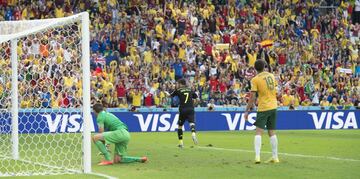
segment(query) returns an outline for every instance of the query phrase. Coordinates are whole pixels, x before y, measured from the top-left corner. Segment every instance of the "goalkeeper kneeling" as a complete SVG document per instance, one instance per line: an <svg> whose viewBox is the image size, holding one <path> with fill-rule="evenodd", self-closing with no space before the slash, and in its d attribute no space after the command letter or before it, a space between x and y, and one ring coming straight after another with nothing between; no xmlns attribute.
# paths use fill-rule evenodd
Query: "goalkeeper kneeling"
<svg viewBox="0 0 360 179"><path fill-rule="evenodd" d="M130 134L128 131L128 127L113 114L105 111L102 104L95 104L93 107L93 112L95 113L96 119L99 129L99 133L93 136L93 141L97 147L104 156L105 160L99 163L98 165L111 165L114 163L123 163L142 162L142 163L147 161L147 157L133 157L127 156L127 146L129 142L130 138ZM115 144L114 160L111 160L110 154L105 144Z"/></svg>

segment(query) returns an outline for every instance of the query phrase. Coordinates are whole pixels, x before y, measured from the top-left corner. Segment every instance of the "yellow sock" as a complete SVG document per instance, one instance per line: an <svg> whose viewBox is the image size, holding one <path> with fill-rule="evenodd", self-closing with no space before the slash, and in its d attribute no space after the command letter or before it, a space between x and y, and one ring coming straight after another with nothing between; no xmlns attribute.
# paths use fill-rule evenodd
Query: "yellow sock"
<svg viewBox="0 0 360 179"><path fill-rule="evenodd" d="M183 140L181 140L183 139L179 140L179 145L183 145Z"/></svg>

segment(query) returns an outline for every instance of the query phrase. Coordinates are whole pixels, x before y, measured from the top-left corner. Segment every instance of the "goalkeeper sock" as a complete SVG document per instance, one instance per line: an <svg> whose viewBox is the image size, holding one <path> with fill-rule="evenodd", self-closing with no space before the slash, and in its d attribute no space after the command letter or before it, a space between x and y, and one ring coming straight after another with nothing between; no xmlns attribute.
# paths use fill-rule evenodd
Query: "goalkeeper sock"
<svg viewBox="0 0 360 179"><path fill-rule="evenodd" d="M278 147L277 149L278 143L277 137L278 136L274 135L270 137L270 142L272 149L272 155L273 159L278 159Z"/></svg>
<svg viewBox="0 0 360 179"><path fill-rule="evenodd" d="M255 149L256 158L260 158L261 143L261 135L255 135L254 145Z"/></svg>
<svg viewBox="0 0 360 179"><path fill-rule="evenodd" d="M129 163L138 162L142 162L142 157L136 157L126 156L122 156L121 159L120 163Z"/></svg>
<svg viewBox="0 0 360 179"><path fill-rule="evenodd" d="M105 160L110 161L111 159L110 153L108 151L106 147L102 141L99 141L95 142L95 144L100 151L104 154Z"/></svg>

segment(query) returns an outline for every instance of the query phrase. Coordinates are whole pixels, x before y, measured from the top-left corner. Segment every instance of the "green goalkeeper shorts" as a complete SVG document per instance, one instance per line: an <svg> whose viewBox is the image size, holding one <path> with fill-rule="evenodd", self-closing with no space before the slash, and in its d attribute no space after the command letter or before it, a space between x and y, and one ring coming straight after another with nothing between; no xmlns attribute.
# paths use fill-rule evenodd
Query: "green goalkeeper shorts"
<svg viewBox="0 0 360 179"><path fill-rule="evenodd" d="M117 154L121 156L123 156L127 154L127 146L129 142L130 138L130 136L129 132L125 129L119 129L119 130L104 132L103 135L104 138L106 143L113 144L115 144L115 154Z"/></svg>
<svg viewBox="0 0 360 179"><path fill-rule="evenodd" d="M269 130L275 130L276 128L276 124L277 110L275 109L273 110L264 111L260 112L257 112L257 116L256 121L254 124L257 128L258 127L262 129L266 129L265 128Z"/></svg>

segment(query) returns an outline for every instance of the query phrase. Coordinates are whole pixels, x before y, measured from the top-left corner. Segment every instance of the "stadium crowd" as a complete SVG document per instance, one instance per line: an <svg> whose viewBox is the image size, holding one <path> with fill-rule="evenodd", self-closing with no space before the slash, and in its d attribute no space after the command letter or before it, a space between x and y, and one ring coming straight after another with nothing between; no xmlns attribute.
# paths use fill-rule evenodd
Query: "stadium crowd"
<svg viewBox="0 0 360 179"><path fill-rule="evenodd" d="M360 2L335 1L273 0L254 1L240 0L185 0L181 1L167 0L149 0L145 1L133 0L120 1L112 0L76 0L34 1L0 0L0 20L18 20L63 17L85 11L89 12L91 20L91 92L93 101L101 100L108 107L168 107L177 105L178 100L167 95L172 89L177 79L185 78L194 91L198 94L197 105L202 107L231 106L245 106L249 94L251 78L255 75L254 64L257 59L264 59L268 64L267 70L273 72L278 81L278 99L280 106L287 106L291 109L301 106L328 106L332 109L345 108L352 106L360 107L360 60L359 55L360 43L359 39L360 27ZM19 61L21 67L29 72L20 79L20 93L32 95L21 95L21 107L75 107L80 105L81 89L81 76L74 76L74 71L80 70L79 55L76 50L67 50L71 44L78 44L76 34L68 33L69 27L60 33L47 32L45 40L43 34L25 39L24 43L19 44L18 50L24 54ZM10 101L4 102L10 88L8 84L1 82L0 89L1 106L6 106ZM6 74L5 68L8 62L0 58L0 74ZM48 73L35 73L40 70Z"/></svg>

